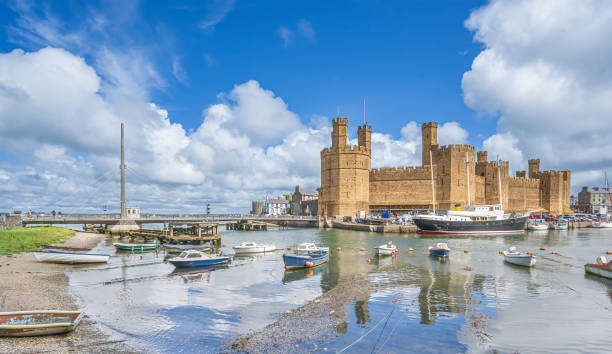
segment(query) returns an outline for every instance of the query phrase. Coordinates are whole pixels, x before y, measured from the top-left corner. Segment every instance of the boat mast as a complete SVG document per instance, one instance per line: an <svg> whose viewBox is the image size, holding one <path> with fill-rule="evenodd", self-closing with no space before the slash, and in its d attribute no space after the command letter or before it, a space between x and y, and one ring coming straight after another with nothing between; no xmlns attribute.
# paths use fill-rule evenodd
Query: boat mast
<svg viewBox="0 0 612 354"><path fill-rule="evenodd" d="M124 219L126 216L126 206L125 183L125 170L124 147L124 125L125 124L121 123L121 163L120 167L121 175L121 219Z"/></svg>
<svg viewBox="0 0 612 354"><path fill-rule="evenodd" d="M470 177L469 160L469 156L467 150L466 153L466 169L467 189L467 205L469 208L470 204L470 194L471 196L470 189Z"/></svg>
<svg viewBox="0 0 612 354"><path fill-rule="evenodd" d="M501 177L501 163L502 162L498 161L498 186L499 202L500 208L501 206L503 210L502 196L502 192Z"/></svg>
<svg viewBox="0 0 612 354"><path fill-rule="evenodd" d="M431 176L432 196L432 200L433 210L434 216L436 212L435 201L435 194L434 183L433 166L432 153L430 149L429 153L430 157L430 168Z"/></svg>

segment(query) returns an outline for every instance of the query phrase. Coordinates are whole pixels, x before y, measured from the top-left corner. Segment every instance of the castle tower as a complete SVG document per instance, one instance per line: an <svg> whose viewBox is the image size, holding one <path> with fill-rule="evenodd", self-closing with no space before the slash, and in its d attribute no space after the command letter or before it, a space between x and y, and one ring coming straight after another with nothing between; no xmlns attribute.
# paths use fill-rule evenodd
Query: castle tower
<svg viewBox="0 0 612 354"><path fill-rule="evenodd" d="M371 137L372 127L367 125L367 124L362 125L364 126L359 126L358 129L358 146L360 146L365 147L370 153L371 149Z"/></svg>
<svg viewBox="0 0 612 354"><path fill-rule="evenodd" d="M437 122L431 122L427 123L423 123L422 128L422 162L423 166L430 165L430 153L432 146L437 146L438 142L437 141L437 129L438 125Z"/></svg>
<svg viewBox="0 0 612 354"><path fill-rule="evenodd" d="M339 115L336 119L332 119L333 126L332 135L332 147L343 147L347 145L347 138L348 122L346 117L342 118Z"/></svg>
<svg viewBox="0 0 612 354"><path fill-rule="evenodd" d="M347 146L347 133L348 123L347 118L338 118L332 120L333 125L332 136L332 147L321 150L321 184L318 208L319 215L326 216L356 216L360 211L369 212L369 175L371 163L370 155L371 135L371 127L366 125L358 128L358 146Z"/></svg>
<svg viewBox="0 0 612 354"><path fill-rule="evenodd" d="M488 162L488 152L486 151L481 151L477 152L477 162L480 163L484 163Z"/></svg>
<svg viewBox="0 0 612 354"><path fill-rule="evenodd" d="M528 159L529 169L529 178L536 178L536 176L540 171L540 159L530 159L529 161Z"/></svg>

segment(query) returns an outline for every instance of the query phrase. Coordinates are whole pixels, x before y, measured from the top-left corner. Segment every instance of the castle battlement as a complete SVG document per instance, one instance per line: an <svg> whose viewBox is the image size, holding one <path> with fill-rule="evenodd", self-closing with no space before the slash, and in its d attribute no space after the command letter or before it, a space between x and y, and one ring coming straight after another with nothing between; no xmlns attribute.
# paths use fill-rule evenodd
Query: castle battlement
<svg viewBox="0 0 612 354"><path fill-rule="evenodd" d="M510 178L509 183L510 183L510 187L517 187L534 188L538 188L540 185L540 180L538 179L529 178L521 177L512 177L514 178Z"/></svg>
<svg viewBox="0 0 612 354"><path fill-rule="evenodd" d="M440 146L436 149L437 151L442 153L451 152L473 152L475 151L475 147L471 145L467 144L450 144L448 145Z"/></svg>
<svg viewBox="0 0 612 354"><path fill-rule="evenodd" d="M347 125L348 127L348 121L346 117L343 118L339 116L336 118L332 118L332 124L337 125Z"/></svg>
<svg viewBox="0 0 612 354"><path fill-rule="evenodd" d="M370 176L371 180L399 179L406 179L410 180L419 179L431 179L431 174L429 166L423 167L414 167L408 166L406 167L386 167L371 169L370 172Z"/></svg>
<svg viewBox="0 0 612 354"><path fill-rule="evenodd" d="M367 148L363 146L355 145L348 145L344 146L338 146L330 148L324 148L321 152L321 156L324 156L333 153L358 153L369 154L369 152Z"/></svg>
<svg viewBox="0 0 612 354"><path fill-rule="evenodd" d="M364 130L371 132L372 130L372 126L367 124L367 123L361 126L358 126L358 132L360 132Z"/></svg>

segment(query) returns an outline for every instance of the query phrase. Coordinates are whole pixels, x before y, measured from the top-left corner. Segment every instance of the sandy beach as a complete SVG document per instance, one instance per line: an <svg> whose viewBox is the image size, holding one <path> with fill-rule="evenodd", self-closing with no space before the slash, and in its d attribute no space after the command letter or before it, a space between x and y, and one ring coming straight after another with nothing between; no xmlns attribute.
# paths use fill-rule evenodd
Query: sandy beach
<svg viewBox="0 0 612 354"><path fill-rule="evenodd" d="M23 253L4 256L0 257L0 312L32 310L78 310L77 300L69 293L68 277L63 273L69 265L38 263L31 253ZM90 320L86 313L80 325L74 332L63 335L58 335L34 337L0 337L0 353L33 353L52 352L56 353L75 352L137 352L120 341L112 340L100 330L96 323ZM79 232L62 244L54 245L59 249L90 250L105 236L100 234Z"/></svg>

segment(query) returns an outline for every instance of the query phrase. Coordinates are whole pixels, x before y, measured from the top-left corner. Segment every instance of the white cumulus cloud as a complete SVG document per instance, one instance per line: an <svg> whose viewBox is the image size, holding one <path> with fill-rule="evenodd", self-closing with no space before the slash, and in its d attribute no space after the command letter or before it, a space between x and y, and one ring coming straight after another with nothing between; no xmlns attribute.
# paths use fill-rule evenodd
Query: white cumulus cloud
<svg viewBox="0 0 612 354"><path fill-rule="evenodd" d="M498 134L488 140L491 146L505 145L508 156L499 156L504 159L541 157L543 168L572 169L575 176L595 175L587 172L605 169L612 164L612 158L601 152L612 138L612 68L612 47L609 43L612 33L612 5L609 1L589 0L582 1L548 0L495 0L470 14L465 26L475 33L474 40L483 44L484 48L474 60L470 71L463 74L462 85L465 103L474 110L498 117ZM575 183L587 183L586 179L574 179L574 191L579 187ZM594 178L589 184L601 183Z"/></svg>

